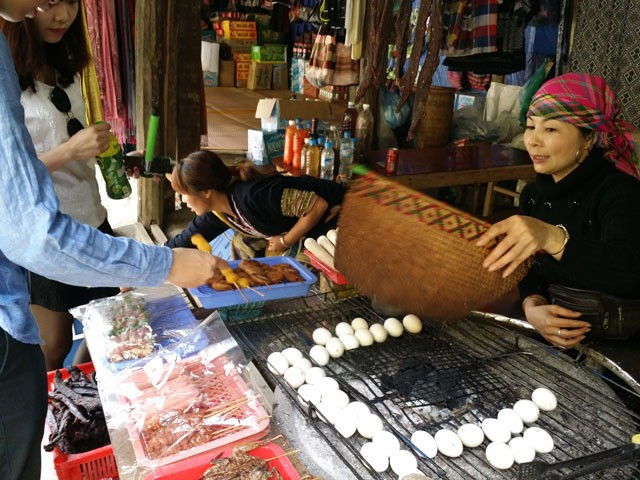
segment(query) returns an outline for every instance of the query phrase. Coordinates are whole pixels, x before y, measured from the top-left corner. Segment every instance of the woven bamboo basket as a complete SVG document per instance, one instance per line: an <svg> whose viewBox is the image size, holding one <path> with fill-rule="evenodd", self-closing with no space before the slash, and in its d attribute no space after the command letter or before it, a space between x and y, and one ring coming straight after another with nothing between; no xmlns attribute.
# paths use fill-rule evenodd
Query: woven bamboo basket
<svg viewBox="0 0 640 480"><path fill-rule="evenodd" d="M336 268L363 294L408 313L415 313L424 318L442 321L465 317L470 311L487 305L515 287L527 272L529 265L525 263L504 280L499 272L488 272L481 264L496 242L485 248L476 247L475 242L491 225L446 204L368 171L354 182L346 196L341 209L335 259Z"/></svg>
<svg viewBox="0 0 640 480"><path fill-rule="evenodd" d="M425 107L424 113L420 121L417 132L416 143L418 148L422 148L430 146L440 146L448 143L450 134L452 120L455 95L456 90L452 88L444 87L431 86Z"/></svg>

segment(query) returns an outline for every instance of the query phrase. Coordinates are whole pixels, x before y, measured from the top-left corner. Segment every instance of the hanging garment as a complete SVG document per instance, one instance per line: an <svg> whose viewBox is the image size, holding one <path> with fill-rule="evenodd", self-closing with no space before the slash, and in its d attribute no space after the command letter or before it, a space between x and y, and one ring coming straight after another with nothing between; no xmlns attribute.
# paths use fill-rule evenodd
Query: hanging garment
<svg viewBox="0 0 640 480"><path fill-rule="evenodd" d="M497 51L496 39L497 35L498 0L446 0L443 12L443 23L445 30L446 40L444 52L447 56L461 56L493 52Z"/></svg>
<svg viewBox="0 0 640 480"><path fill-rule="evenodd" d="M640 125L640 99L638 83L640 76L640 65L638 53L640 49L640 3L636 0L624 0L617 2L603 2L599 0L582 0L578 6L577 16L573 47L569 59L567 71L588 73L604 77L618 96L621 106L621 118L634 125Z"/></svg>

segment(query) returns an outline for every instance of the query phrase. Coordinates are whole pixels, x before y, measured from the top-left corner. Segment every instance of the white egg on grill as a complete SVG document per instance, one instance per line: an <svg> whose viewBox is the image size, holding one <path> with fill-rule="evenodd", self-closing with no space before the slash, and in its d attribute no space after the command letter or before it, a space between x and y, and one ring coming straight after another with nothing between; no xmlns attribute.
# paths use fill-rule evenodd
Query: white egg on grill
<svg viewBox="0 0 640 480"><path fill-rule="evenodd" d="M554 443L552 437L546 431L541 428L537 427L531 427L524 430L523 437L528 441L529 441L537 453L548 453L552 451L554 447Z"/></svg>
<svg viewBox="0 0 640 480"><path fill-rule="evenodd" d="M288 348L287 348L281 352L287 360L290 365L295 365L296 361L297 361L303 358L303 355L301 351L296 348L292 347Z"/></svg>
<svg viewBox="0 0 640 480"><path fill-rule="evenodd" d="M349 397L344 391L340 390L330 390L326 391L323 391L322 398L321 402L335 405L337 409L341 410L345 408L349 403Z"/></svg>
<svg viewBox="0 0 640 480"><path fill-rule="evenodd" d="M374 323L369 327L369 331L370 331L374 339L378 343L384 343L388 337L388 333L382 324Z"/></svg>
<svg viewBox="0 0 640 480"><path fill-rule="evenodd" d="M440 429L434 436L436 443L439 452L446 456L453 458L459 457L463 451L463 445L457 434L451 430L447 429Z"/></svg>
<svg viewBox="0 0 640 480"><path fill-rule="evenodd" d="M417 460L415 456L410 452L406 450L401 449L394 452L390 455L389 460L390 465L392 469L397 475L401 477L405 475L414 471L417 467Z"/></svg>
<svg viewBox="0 0 640 480"><path fill-rule="evenodd" d="M319 367L311 367L305 374L305 379L306 383L313 385L318 383L321 378L326 377L326 373L323 368Z"/></svg>
<svg viewBox="0 0 640 480"><path fill-rule="evenodd" d="M346 351L353 350L359 347L361 345L360 344L358 340L355 335L351 334L343 334L338 337L339 339L342 343L343 344Z"/></svg>
<svg viewBox="0 0 640 480"><path fill-rule="evenodd" d="M293 366L300 368L303 372L305 372L313 366L310 360L306 358L301 358L295 362L294 361Z"/></svg>
<svg viewBox="0 0 640 480"><path fill-rule="evenodd" d="M485 453L488 461L495 469L504 470L508 469L513 465L514 461L513 453L507 444L499 442L492 442L487 447Z"/></svg>
<svg viewBox="0 0 640 480"><path fill-rule="evenodd" d="M335 390L339 390L339 384L334 378L330 377L321 377L315 384L324 392Z"/></svg>
<svg viewBox="0 0 640 480"><path fill-rule="evenodd" d="M340 340L339 338L333 337L328 340L326 347L329 354L332 358L339 358L344 354L345 348L344 344Z"/></svg>
<svg viewBox="0 0 640 480"><path fill-rule="evenodd" d="M381 419L377 415L369 413L360 417L357 423L357 430L359 434L363 437L367 439L371 439L376 432L383 430L383 424Z"/></svg>
<svg viewBox="0 0 640 480"><path fill-rule="evenodd" d="M360 346L366 347L372 345L374 342L374 338L372 333L367 329L359 329L355 331L354 335L360 344Z"/></svg>
<svg viewBox="0 0 640 480"><path fill-rule="evenodd" d="M504 408L498 412L497 419L508 427L512 435L513 434L518 434L522 432L524 428L522 418L512 409L508 408Z"/></svg>
<svg viewBox="0 0 640 480"><path fill-rule="evenodd" d="M468 423L469 424L464 424L458 428L457 434L465 447L473 448L479 446L483 442L484 438L484 434L483 429L476 425Z"/></svg>
<svg viewBox="0 0 640 480"><path fill-rule="evenodd" d="M549 390L549 389L541 387L534 390L531 397L532 401L538 406L540 410L549 412L554 410L557 406L557 399L554 393Z"/></svg>
<svg viewBox="0 0 640 480"><path fill-rule="evenodd" d="M395 337L400 337L403 332L403 324L397 319L392 317L386 319L384 323L384 328L390 336Z"/></svg>
<svg viewBox="0 0 640 480"><path fill-rule="evenodd" d="M523 399L517 401L513 406L513 410L518 414L524 423L529 424L533 423L538 420L540 411L537 405L532 401L527 399Z"/></svg>
<svg viewBox="0 0 640 480"><path fill-rule="evenodd" d="M337 337L339 337L346 334L353 335L354 331L354 330L349 323L343 322L341 322L336 325L335 329L335 333Z"/></svg>
<svg viewBox="0 0 640 480"><path fill-rule="evenodd" d="M267 358L267 365L270 371L276 375L283 375L290 366L287 360L284 355L280 352L272 352Z"/></svg>
<svg viewBox="0 0 640 480"><path fill-rule="evenodd" d="M387 470L389 466L389 458L384 453L379 446L374 444L371 442L367 442L361 447L360 452L361 455L370 466L377 472L383 472Z"/></svg>
<svg viewBox="0 0 640 480"><path fill-rule="evenodd" d="M334 404L321 401L316 405L320 419L326 423L334 424L337 418L340 411Z"/></svg>
<svg viewBox="0 0 640 480"><path fill-rule="evenodd" d="M316 329L315 329L312 335L313 341L318 345L326 345L327 341L334 335L327 328L321 327Z"/></svg>
<svg viewBox="0 0 640 480"><path fill-rule="evenodd" d="M421 319L417 316L413 314L408 314L403 318L402 323L403 326L408 332L416 334L422 331L423 326Z"/></svg>
<svg viewBox="0 0 640 480"><path fill-rule="evenodd" d="M535 457L536 452L533 446L530 442L523 437L513 437L508 444L512 452L515 462L519 464L523 463L527 463L533 461Z"/></svg>
<svg viewBox="0 0 640 480"><path fill-rule="evenodd" d="M367 321L363 318L359 317L357 317L352 320L351 325L354 331L360 330L362 329L366 330L368 329L368 325Z"/></svg>
<svg viewBox="0 0 640 480"><path fill-rule="evenodd" d="M508 426L502 422L494 418L488 418L483 420L481 425L484 433L488 439L492 442L507 443L511 437L511 433Z"/></svg>
<svg viewBox="0 0 640 480"><path fill-rule="evenodd" d="M298 389L302 385L305 383L305 373L299 368L294 366L287 369L284 374L284 378L287 383L294 389Z"/></svg>
<svg viewBox="0 0 640 480"><path fill-rule="evenodd" d="M374 433L371 440L375 444L379 445L384 452L389 456L394 452L400 450L400 443L397 437L390 432L383 430Z"/></svg>
<svg viewBox="0 0 640 480"><path fill-rule="evenodd" d="M438 449L436 441L432 435L425 431L421 430L416 430L412 435L410 440L419 450L429 458L433 458L437 455Z"/></svg>
<svg viewBox="0 0 640 480"><path fill-rule="evenodd" d="M370 414L370 410L368 406L361 402L357 401L353 401L346 406L344 410L357 419L357 420L366 415Z"/></svg>
<svg viewBox="0 0 640 480"><path fill-rule="evenodd" d="M321 366L327 365L330 359L330 356L327 350L324 346L320 345L316 345L311 348L309 355L313 361L317 364Z"/></svg>
<svg viewBox="0 0 640 480"><path fill-rule="evenodd" d="M298 390L298 399L305 408L307 407L309 403L316 405L321 402L322 391L316 386L308 384L302 384Z"/></svg>
<svg viewBox="0 0 640 480"><path fill-rule="evenodd" d="M354 435L357 429L357 419L344 410L342 410L336 415L334 425L337 431L345 438L349 438Z"/></svg>

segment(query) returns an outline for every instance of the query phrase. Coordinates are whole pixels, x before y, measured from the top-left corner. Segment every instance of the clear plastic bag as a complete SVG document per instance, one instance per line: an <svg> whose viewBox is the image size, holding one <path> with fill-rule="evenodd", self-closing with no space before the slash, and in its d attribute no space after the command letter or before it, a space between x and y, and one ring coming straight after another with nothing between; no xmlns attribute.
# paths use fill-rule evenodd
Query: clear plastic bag
<svg viewBox="0 0 640 480"><path fill-rule="evenodd" d="M140 361L126 362L123 368L115 369L107 362L99 361L95 364L99 390L112 443L121 478L141 479L200 454L214 456L235 444L248 442L264 436L268 430L271 407L263 399L246 370L247 361L237 343L229 333L218 313L215 312L195 328L183 330L181 338L164 346L156 344L155 351ZM108 309L105 304L97 305L92 303L75 310L84 324L88 347L94 359L104 355L105 329L97 327ZM123 301L112 296L108 303ZM148 289L147 296L154 294L153 289Z"/></svg>
<svg viewBox="0 0 640 480"><path fill-rule="evenodd" d="M410 113L410 107L407 102L398 113L397 108L401 97L396 93L389 91L386 87L381 88L383 94L382 103L383 117L388 126L392 129L395 129L403 125L407 120Z"/></svg>

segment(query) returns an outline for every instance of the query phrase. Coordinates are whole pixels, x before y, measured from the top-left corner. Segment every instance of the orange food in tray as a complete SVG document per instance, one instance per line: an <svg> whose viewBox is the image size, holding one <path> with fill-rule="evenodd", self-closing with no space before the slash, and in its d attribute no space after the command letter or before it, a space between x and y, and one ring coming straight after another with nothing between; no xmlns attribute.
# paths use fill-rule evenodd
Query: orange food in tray
<svg viewBox="0 0 640 480"><path fill-rule="evenodd" d="M241 288L271 285L287 282L301 282L305 280L296 269L292 265L285 263L270 265L253 260L242 260L236 269L220 272L215 276L210 279L207 283L211 288L217 291L229 291L239 287Z"/></svg>

